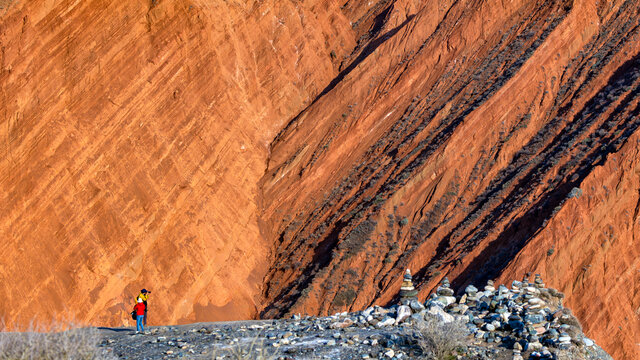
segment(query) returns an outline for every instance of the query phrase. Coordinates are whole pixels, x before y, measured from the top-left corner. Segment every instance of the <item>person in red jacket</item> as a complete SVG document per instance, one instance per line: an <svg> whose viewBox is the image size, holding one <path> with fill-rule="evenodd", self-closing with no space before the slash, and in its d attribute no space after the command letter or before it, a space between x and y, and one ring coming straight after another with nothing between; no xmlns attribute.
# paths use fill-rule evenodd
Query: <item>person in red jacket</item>
<svg viewBox="0 0 640 360"><path fill-rule="evenodd" d="M134 307L134 310L136 314L136 323L137 321L136 333L144 332L144 328L143 324L144 320L145 310L146 307L142 299L138 298L137 303Z"/></svg>

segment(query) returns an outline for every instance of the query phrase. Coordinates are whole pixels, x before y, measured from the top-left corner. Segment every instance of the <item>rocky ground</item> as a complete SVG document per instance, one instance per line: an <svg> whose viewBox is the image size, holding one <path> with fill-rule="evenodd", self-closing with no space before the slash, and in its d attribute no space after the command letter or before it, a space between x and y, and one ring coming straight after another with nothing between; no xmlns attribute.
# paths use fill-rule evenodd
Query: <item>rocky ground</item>
<svg viewBox="0 0 640 360"><path fill-rule="evenodd" d="M384 353L403 359L416 354L415 350L407 341L404 326L384 328L366 327L351 327L343 329L332 329L331 325L341 317L329 317L327 318L308 318L297 320L260 321L217 323L203 323L183 326L161 327L153 327L143 335L124 329L103 330L104 338L102 345L110 352L122 359L194 358L202 359L221 358L237 358L245 356L249 358L289 358L293 359L340 358L376 358L385 357Z"/></svg>
<svg viewBox="0 0 640 360"><path fill-rule="evenodd" d="M410 298L412 293L411 277L407 273L401 294L403 305L384 308L376 306L354 313L341 313L326 317L300 317L284 320L202 323L180 326L149 327L144 334L137 334L130 328L101 328L101 349L122 359L237 359L241 358L294 359L398 359L421 358L495 359L612 359L601 348L583 335L579 323L562 304L562 295L552 289L546 289L538 277L535 283L514 282L511 289L501 286L496 290L491 282L481 291L470 285L461 297L456 297L446 281L424 304Z"/></svg>

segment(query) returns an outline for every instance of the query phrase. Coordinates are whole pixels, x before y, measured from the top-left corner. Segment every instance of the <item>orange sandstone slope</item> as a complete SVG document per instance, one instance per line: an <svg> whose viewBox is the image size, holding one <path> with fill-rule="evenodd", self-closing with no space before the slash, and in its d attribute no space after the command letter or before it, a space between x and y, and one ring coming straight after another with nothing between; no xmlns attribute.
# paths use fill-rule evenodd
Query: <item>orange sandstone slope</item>
<svg viewBox="0 0 640 360"><path fill-rule="evenodd" d="M95 324L121 325L137 292L144 286L152 289L151 324L254 318L261 306L262 279L269 265L266 258L270 245L260 233L257 201L259 180L263 175L270 142L290 117L298 113L338 72L336 59L349 53L356 44L355 16L366 22L368 8L364 6L351 14L342 12L338 1L281 2L277 1L228 2L214 1L6 1L0 2L0 223L0 316L15 327L27 323L34 315L43 320L70 313L75 319Z"/></svg>
<svg viewBox="0 0 640 360"><path fill-rule="evenodd" d="M585 331L616 358L640 358L640 317L639 218L640 56L640 1L569 1L523 1L391 2L382 24L366 43L344 60L337 78L280 132L271 145L267 172L261 181L264 230L274 249L263 288L267 303L261 315L269 318L298 312L323 314L393 301L404 269L413 269L423 299L445 275L458 287L495 278L505 282L529 272L542 272L548 284L567 293L567 302L584 322Z"/></svg>
<svg viewBox="0 0 640 360"><path fill-rule="evenodd" d="M638 251L638 147L640 120L640 1L500 0L265 1L229 2L159 0L122 2L4 2L0 27L0 201L0 254L5 260L0 268L0 314L14 325L35 315L46 319L71 309L81 320L103 325L121 325L133 295L142 285L152 288L152 324L280 316L296 312L319 314L393 301L404 268L413 268L422 298L446 275L458 286L493 278L505 281L532 270L543 273L548 284L567 293L567 301L583 320L585 331L617 358L640 358Z"/></svg>

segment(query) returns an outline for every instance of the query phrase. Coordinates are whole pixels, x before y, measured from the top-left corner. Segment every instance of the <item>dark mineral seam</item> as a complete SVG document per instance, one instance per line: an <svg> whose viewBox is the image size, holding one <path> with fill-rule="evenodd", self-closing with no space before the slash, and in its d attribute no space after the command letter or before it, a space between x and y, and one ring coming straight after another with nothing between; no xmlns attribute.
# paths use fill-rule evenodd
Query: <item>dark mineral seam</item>
<svg viewBox="0 0 640 360"><path fill-rule="evenodd" d="M445 128L436 134L434 139L438 145L433 145L424 149L418 157L419 161L418 164L414 161L408 165L415 169L420 167L433 152L443 144L453 132L453 131L472 110L466 109L456 120L446 124ZM511 67L500 76L498 81L488 88L488 93L485 91L482 92L480 98L474 102L472 108L474 108L478 106L489 98L491 93L496 91L511 77L516 73L514 67L521 67L524 63L521 57L512 64ZM295 288L299 290L309 285L314 277L308 275L304 275L297 280L298 284L291 283L285 290L280 292L280 295L275 297L275 302L281 303L284 298L294 299L285 295ZM313 267L316 271L318 267L309 264L301 274L310 274ZM561 19L567 14L563 13L549 25L553 27L557 26ZM543 40L553 30L548 27L540 35ZM525 58L530 57L535 49L528 48L525 52ZM334 246L338 244L335 239L331 239ZM270 310L268 305L264 312ZM424 154L426 150L429 155ZM364 208L372 206L370 204ZM542 43L541 40L538 45Z"/></svg>

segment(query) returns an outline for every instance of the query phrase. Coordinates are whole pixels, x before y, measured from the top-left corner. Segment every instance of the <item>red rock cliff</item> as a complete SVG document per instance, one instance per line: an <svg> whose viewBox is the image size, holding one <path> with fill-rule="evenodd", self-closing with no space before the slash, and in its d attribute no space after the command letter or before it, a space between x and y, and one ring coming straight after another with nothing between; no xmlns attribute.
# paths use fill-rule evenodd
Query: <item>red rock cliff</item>
<svg viewBox="0 0 640 360"><path fill-rule="evenodd" d="M270 143L281 127L337 74L336 59L354 45L350 19L341 13L336 2L313 1L300 4L271 1L247 4L203 1L63 1L3 2L0 27L0 111L2 122L0 129L0 255L4 260L0 269L0 313L9 323L28 322L33 315L43 319L70 312L80 320L98 324L120 324L138 291L144 286L152 289L150 321L159 323L255 317L262 304L260 296L270 243L260 234L257 203L259 179L263 174Z"/></svg>
<svg viewBox="0 0 640 360"><path fill-rule="evenodd" d="M0 213L1 266L0 311L11 324L32 316L52 317L71 308L85 322L116 325L122 322L132 296L142 285L152 288L152 321L165 323L281 316L297 312L318 314L394 301L402 270L411 267L422 298L446 275L459 287L493 278L506 282L527 272L541 272L548 285L562 290L588 333L616 358L640 357L639 224L640 5L637 1L421 1L415 0L216 3L186 0L118 3L49 1L39 4L5 1L0 28L1 69L0 198L5 205Z"/></svg>
<svg viewBox="0 0 640 360"><path fill-rule="evenodd" d="M270 300L262 316L274 316L297 312L326 313L394 300L404 267L415 270L423 298L447 274L457 286L496 278L505 282L532 270L545 274L548 284L567 293L567 301L584 321L585 330L617 358L638 357L639 315L638 229L637 140L640 125L638 101L639 71L638 4L633 2L464 2L429 4L414 8L399 2L393 3L376 38L347 59L336 81L284 129L273 142L267 175L263 179L266 217L275 243L275 256L265 282L265 296ZM591 242L605 231L619 241L607 246ZM579 228L580 235L556 229L569 223ZM606 165L615 158L629 160L623 165ZM588 218L592 226L580 226Z"/></svg>

